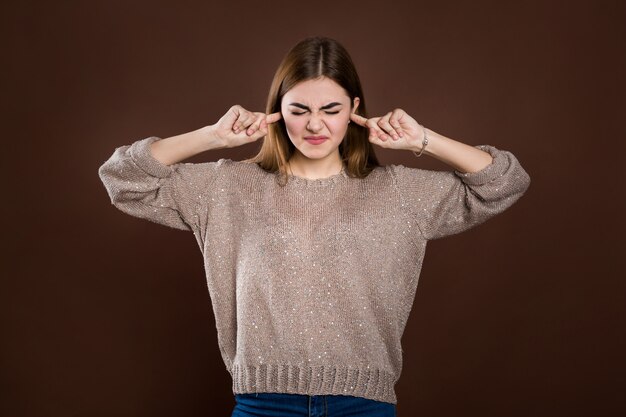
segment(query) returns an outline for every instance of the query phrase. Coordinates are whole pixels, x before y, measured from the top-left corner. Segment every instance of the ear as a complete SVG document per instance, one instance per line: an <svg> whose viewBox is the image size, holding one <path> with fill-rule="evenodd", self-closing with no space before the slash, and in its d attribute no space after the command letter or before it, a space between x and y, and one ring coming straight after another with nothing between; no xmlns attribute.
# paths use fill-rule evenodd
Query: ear
<svg viewBox="0 0 626 417"><path fill-rule="evenodd" d="M353 101L352 113L355 113L360 103L360 99L359 97L355 97Z"/></svg>

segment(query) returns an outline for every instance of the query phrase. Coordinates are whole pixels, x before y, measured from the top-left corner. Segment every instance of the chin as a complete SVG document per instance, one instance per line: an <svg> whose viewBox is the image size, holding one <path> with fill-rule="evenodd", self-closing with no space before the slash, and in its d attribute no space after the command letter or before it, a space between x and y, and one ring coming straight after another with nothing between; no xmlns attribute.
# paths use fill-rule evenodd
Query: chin
<svg viewBox="0 0 626 417"><path fill-rule="evenodd" d="M328 156L329 155L328 153L312 152L304 152L300 151L301 154L305 157L309 159L317 160L318 159L322 159Z"/></svg>
<svg viewBox="0 0 626 417"><path fill-rule="evenodd" d="M331 149L328 148L324 149L305 149L307 150L299 149L299 150L303 155L311 159L322 159L329 156L338 151L338 147L334 147Z"/></svg>

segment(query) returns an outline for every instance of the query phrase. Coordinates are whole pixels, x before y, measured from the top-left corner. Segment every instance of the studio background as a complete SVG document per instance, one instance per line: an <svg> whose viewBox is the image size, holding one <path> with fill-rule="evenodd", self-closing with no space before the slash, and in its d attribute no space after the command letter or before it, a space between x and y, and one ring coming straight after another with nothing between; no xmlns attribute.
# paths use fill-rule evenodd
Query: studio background
<svg viewBox="0 0 626 417"><path fill-rule="evenodd" d="M403 337L404 367L398 386L398 416L613 416L626 414L624 215L624 150L626 6L620 1L527 1L251 2L97 1L15 1L2 3L3 224L3 271L0 283L0 415L17 417L106 416L228 416L234 405L230 377L220 357L200 251L192 234L131 217L113 208L96 170L118 147L148 136L168 137L214 123L234 104L262 112L274 71L287 51L305 36L320 35L336 38L349 50L361 77L370 118L400 107L433 131L469 144L489 144L513 152L531 176L529 192L503 214L468 232L429 243L413 309ZM450 168L410 152L375 149L381 162L431 169ZM259 143L197 155L186 162L249 158L258 149Z"/></svg>

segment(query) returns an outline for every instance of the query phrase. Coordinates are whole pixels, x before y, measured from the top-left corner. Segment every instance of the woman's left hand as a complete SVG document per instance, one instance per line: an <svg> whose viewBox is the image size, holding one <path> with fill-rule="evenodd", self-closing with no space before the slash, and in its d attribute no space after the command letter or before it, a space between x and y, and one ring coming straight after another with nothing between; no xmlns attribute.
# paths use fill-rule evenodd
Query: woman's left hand
<svg viewBox="0 0 626 417"><path fill-rule="evenodd" d="M374 144L386 148L420 151L423 138L423 131L421 125L403 110L398 108L382 117L373 117L369 119L353 113L350 114L350 119L358 125L369 128L369 141Z"/></svg>

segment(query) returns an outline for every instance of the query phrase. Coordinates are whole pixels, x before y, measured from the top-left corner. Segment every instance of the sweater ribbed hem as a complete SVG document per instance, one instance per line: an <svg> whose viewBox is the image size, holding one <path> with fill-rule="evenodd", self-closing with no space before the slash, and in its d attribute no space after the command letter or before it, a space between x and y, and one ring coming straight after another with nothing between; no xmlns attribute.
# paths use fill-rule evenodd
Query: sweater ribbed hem
<svg viewBox="0 0 626 417"><path fill-rule="evenodd" d="M374 368L356 368L327 365L314 366L298 365L284 365L264 364L257 366L246 366L235 364L231 370L233 381L233 390L234 394L255 393L287 393L309 395L347 395L371 399L396 404L397 400L394 390L395 383L394 378L390 373Z"/></svg>

